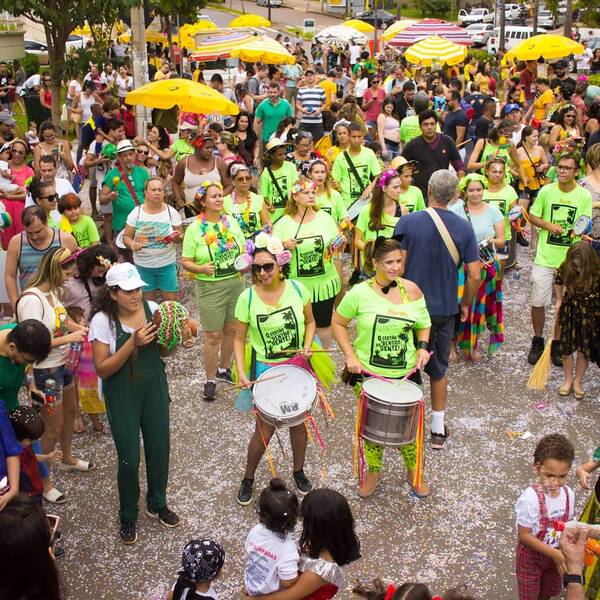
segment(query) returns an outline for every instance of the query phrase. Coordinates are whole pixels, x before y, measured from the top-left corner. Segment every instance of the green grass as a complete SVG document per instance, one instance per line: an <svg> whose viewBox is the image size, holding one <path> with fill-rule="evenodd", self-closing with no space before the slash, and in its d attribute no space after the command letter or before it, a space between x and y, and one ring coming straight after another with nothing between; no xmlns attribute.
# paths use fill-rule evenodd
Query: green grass
<svg viewBox="0 0 600 600"><path fill-rule="evenodd" d="M305 39L305 40L310 41L313 39L314 35L313 33L304 33L302 29L297 27L290 26L286 26L286 30L297 37L299 37Z"/></svg>
<svg viewBox="0 0 600 600"><path fill-rule="evenodd" d="M243 11L225 6L225 1L221 2L212 2L206 5L206 7L230 14L239 15L245 14Z"/></svg>

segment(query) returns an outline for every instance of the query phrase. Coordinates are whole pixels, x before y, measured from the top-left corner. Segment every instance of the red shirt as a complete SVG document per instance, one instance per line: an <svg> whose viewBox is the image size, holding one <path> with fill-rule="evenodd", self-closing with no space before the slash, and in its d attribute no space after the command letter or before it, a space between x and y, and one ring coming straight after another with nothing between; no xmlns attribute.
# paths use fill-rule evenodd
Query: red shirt
<svg viewBox="0 0 600 600"><path fill-rule="evenodd" d="M43 485L38 463L36 456L31 446L23 447L20 457L20 491L34 497L41 497L43 493Z"/></svg>
<svg viewBox="0 0 600 600"><path fill-rule="evenodd" d="M520 72L519 77L519 81L523 88L525 95L526 100L529 102L533 101L535 97L535 92L533 84L534 78L533 74L527 69L525 69Z"/></svg>

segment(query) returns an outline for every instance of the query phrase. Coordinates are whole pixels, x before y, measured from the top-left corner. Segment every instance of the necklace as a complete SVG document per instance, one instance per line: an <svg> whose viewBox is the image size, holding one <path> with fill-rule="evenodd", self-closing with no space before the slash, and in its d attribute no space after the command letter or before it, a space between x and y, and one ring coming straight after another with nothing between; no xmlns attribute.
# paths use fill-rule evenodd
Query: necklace
<svg viewBox="0 0 600 600"><path fill-rule="evenodd" d="M234 247L235 241L230 229L229 222L225 214L221 215L217 223L209 223L204 213L198 216L200 223L200 233L208 246L217 246L218 252L223 253Z"/></svg>
<svg viewBox="0 0 600 600"><path fill-rule="evenodd" d="M387 285L384 285L380 283L375 279L377 278L373 278L373 281L380 287L383 294L386 295L388 294L391 288L393 288L398 287L398 283L397 280L394 280Z"/></svg>

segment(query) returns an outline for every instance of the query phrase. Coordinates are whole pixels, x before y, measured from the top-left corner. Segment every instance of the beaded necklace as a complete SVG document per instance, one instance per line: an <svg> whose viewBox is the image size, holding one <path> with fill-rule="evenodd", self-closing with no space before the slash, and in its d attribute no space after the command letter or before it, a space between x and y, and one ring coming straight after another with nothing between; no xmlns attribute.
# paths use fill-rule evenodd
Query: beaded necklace
<svg viewBox="0 0 600 600"><path fill-rule="evenodd" d="M229 222L226 215L221 215L217 223L209 223L204 213L198 216L200 223L200 233L208 246L217 246L218 252L223 253L235 246L235 241L230 229Z"/></svg>
<svg viewBox="0 0 600 600"><path fill-rule="evenodd" d="M238 210L241 203L238 203L237 198L237 194L234 190L232 193L232 197L235 216L238 217L238 222L241 216L247 228L250 224L250 219L251 197L251 192L245 202L245 207L244 211ZM242 223L239 225L243 227Z"/></svg>

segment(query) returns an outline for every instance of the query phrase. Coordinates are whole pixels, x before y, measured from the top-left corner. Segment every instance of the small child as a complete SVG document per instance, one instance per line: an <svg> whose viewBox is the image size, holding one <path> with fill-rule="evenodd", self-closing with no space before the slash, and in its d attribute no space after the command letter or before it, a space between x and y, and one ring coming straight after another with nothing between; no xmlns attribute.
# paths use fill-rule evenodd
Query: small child
<svg viewBox="0 0 600 600"><path fill-rule="evenodd" d="M0 191L5 192L14 192L20 189L18 185L13 183L13 176L8 163L11 157L11 143L5 143L0 149Z"/></svg>
<svg viewBox="0 0 600 600"><path fill-rule="evenodd" d="M44 431L44 423L38 411L30 406L20 406L10 413L9 417L17 440L23 449L20 455L20 480L19 491L30 496L41 505L43 492L43 484L38 462L55 460L62 458L62 452L57 449L48 454L35 454L32 443L40 439Z"/></svg>
<svg viewBox="0 0 600 600"><path fill-rule="evenodd" d="M434 111L439 114L446 110L446 100L444 91L444 87L441 85L435 86L433 99L434 107Z"/></svg>
<svg viewBox="0 0 600 600"><path fill-rule="evenodd" d="M75 237L79 248L86 248L100 243L100 239L98 231L95 223L91 217L83 214L81 208L82 202L78 195L72 193L68 193L60 197L58 201L58 211L62 216L59 227L63 231L70 233Z"/></svg>
<svg viewBox="0 0 600 600"><path fill-rule="evenodd" d="M565 559L559 547L560 534L554 530L552 523L557 519L565 522L573 519L574 507L574 491L564 484L574 459L574 449L570 441L560 434L552 434L542 437L535 448L533 468L538 477L538 481L532 483L521 495L516 504L516 518L518 537L516 568L519 600L532 600L547 599L559 595L562 589L562 574L566 567Z"/></svg>
<svg viewBox="0 0 600 600"><path fill-rule="evenodd" d="M33 152L34 148L39 144L39 139L37 129L37 125L35 121L31 121L28 126L29 128L25 135L25 138L32 152Z"/></svg>
<svg viewBox="0 0 600 600"><path fill-rule="evenodd" d="M207 599L218 600L218 596L212 586L212 582L220 575L225 559L225 553L223 549L217 542L207 539L192 540L185 545L182 556L182 570L178 572L179 576L171 592L167 593L167 600L196 600Z"/></svg>
<svg viewBox="0 0 600 600"><path fill-rule="evenodd" d="M584 398L583 381L589 362L594 362L600 366L600 342L597 335L600 330L600 260L590 244L582 240L570 247L563 263L558 270L555 279L557 297L560 301L560 309L558 319L559 340L558 345L563 364L564 380L559 390L559 396L569 396L572 390L575 399L579 400ZM576 361L572 358L576 353Z"/></svg>
<svg viewBox="0 0 600 600"><path fill-rule="evenodd" d="M289 536L296 524L299 511L298 500L294 492L290 491L281 479L274 478L270 481L269 486L262 491L259 500L259 515L260 523L249 532L245 542L246 562L245 585L247 594L253 596L268 594L293 585L298 578L298 569L299 555L295 543Z"/></svg>

